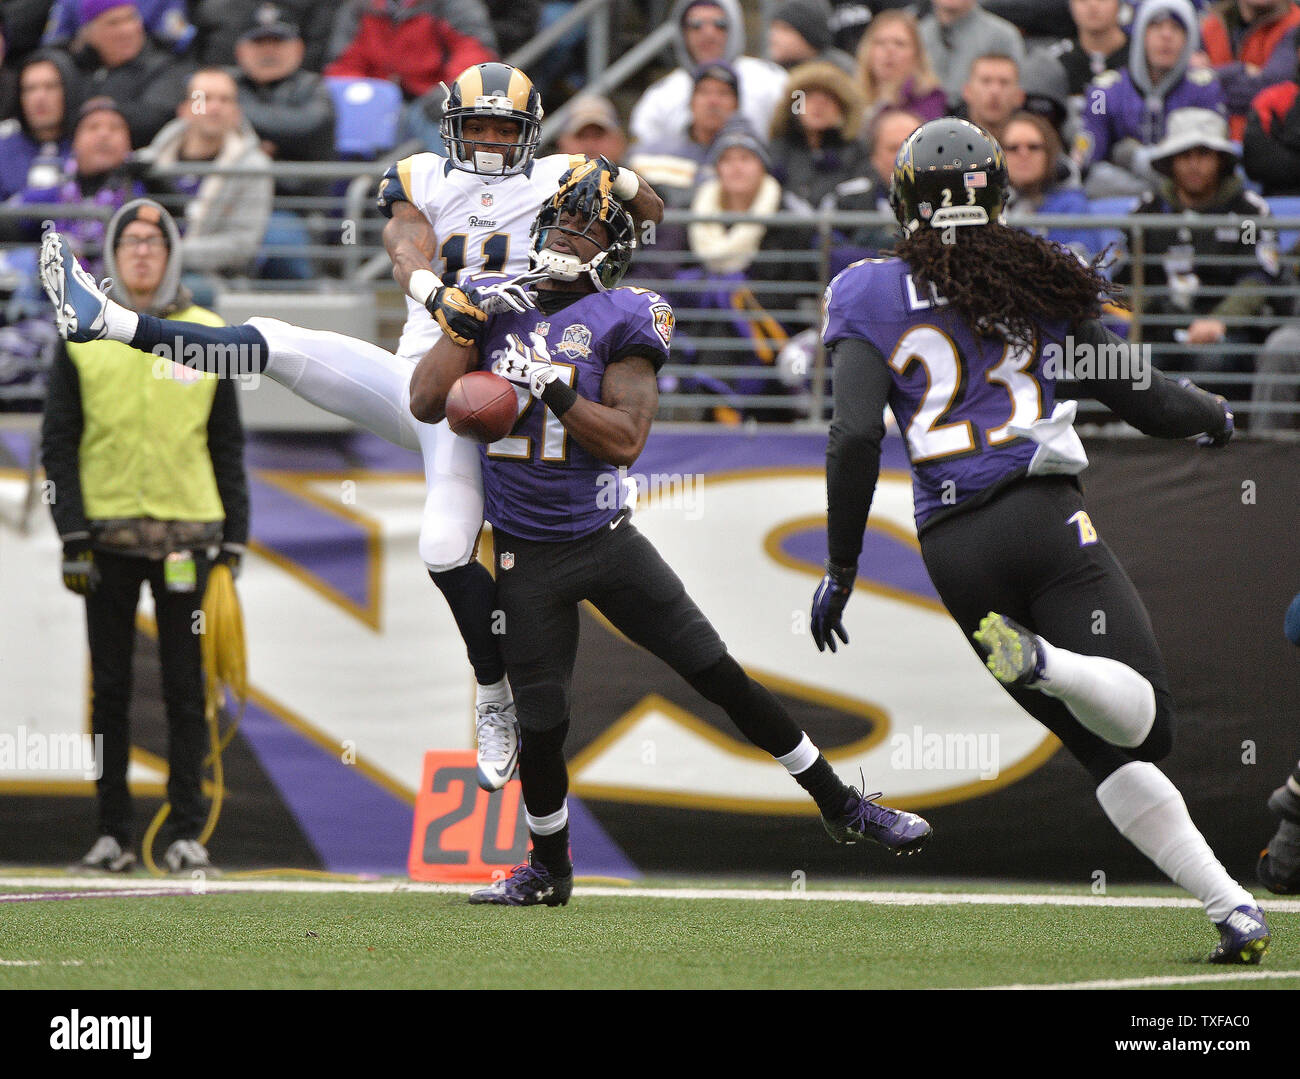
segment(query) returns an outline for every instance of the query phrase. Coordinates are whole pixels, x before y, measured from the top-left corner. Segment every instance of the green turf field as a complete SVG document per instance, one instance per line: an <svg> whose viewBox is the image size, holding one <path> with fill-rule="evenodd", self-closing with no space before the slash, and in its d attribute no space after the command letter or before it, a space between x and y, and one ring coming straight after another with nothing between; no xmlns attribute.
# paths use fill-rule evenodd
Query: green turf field
<svg viewBox="0 0 1300 1079"><path fill-rule="evenodd" d="M393 884L355 885L373 891L218 891L219 881L203 893L10 900L3 897L72 891L78 880L0 878L0 988L457 988L558 986L578 988L887 988L976 987L1097 981L1162 986L1171 978L1190 988L1300 988L1300 904L1265 905L1274 934L1273 948L1261 967L1223 968L1201 962L1216 939L1199 909L1180 907L1057 905L1027 899L1048 893L1094 904L1086 890L993 884L898 885L908 894L856 890L805 893L843 898L758 898L791 893L728 882L639 882L635 888L579 884L572 905L558 909L470 907L459 892L392 891ZM1179 892L1151 889L1112 889L1110 899L1127 904L1140 895L1170 902ZM142 876L111 883L142 890L176 885ZM224 886L272 889L274 881L227 881ZM682 886L726 896L682 898ZM665 896L645 894L659 885L671 891ZM297 887L335 887L318 881Z"/></svg>

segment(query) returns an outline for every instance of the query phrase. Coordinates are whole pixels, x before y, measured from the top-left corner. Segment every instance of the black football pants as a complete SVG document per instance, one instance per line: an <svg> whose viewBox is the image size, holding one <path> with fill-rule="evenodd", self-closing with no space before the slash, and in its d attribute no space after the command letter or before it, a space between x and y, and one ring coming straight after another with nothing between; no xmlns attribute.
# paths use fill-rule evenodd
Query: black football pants
<svg viewBox="0 0 1300 1079"><path fill-rule="evenodd" d="M972 636L984 616L992 611L1007 616L1052 644L1080 654L1106 657L1128 665L1149 681L1155 692L1156 716L1152 732L1142 745L1130 750L1115 747L1083 727L1061 701L1029 688L1005 687L1016 702L1053 732L1098 782L1132 760L1156 761L1172 748L1173 706L1164 665L1145 607L1122 567L1100 537L1089 539L1086 524L1075 516L1085 509L1081 492L1070 478L1046 477L1017 481L978 508L956 513L921 531L922 556L940 597L974 649Z"/></svg>
<svg viewBox="0 0 1300 1079"><path fill-rule="evenodd" d="M172 807L162 830L163 843L198 837L205 821L200 774L206 745L200 641L194 614L200 610L210 564L201 552L195 552L197 583L195 592L169 592L165 587L161 561L96 551L94 557L100 572L99 586L85 598L92 669L92 733L102 736L102 777L97 781L100 833L115 837L125 850L133 839L132 803L127 781L130 748L129 707L132 694L132 663L135 640L135 620L142 582L148 579L154 597L165 709L168 723L168 799Z"/></svg>

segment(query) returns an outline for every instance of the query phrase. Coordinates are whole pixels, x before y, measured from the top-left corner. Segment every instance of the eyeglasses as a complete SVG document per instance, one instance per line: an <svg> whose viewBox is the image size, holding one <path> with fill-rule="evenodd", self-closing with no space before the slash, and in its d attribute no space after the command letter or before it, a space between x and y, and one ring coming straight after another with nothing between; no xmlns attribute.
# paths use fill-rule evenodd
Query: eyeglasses
<svg viewBox="0 0 1300 1079"><path fill-rule="evenodd" d="M1004 144L1003 150L1008 153L1013 153L1026 152L1035 153L1044 152L1046 148L1045 144L1039 143L1017 143L1015 144Z"/></svg>
<svg viewBox="0 0 1300 1079"><path fill-rule="evenodd" d="M711 27L715 29L724 31L728 29L728 22L723 18L707 19L688 19L685 24L686 28L690 30L699 30Z"/></svg>
<svg viewBox="0 0 1300 1079"><path fill-rule="evenodd" d="M123 237L119 239L118 246L128 248L142 248L152 251L160 250L166 246L166 240L160 236L135 236L133 237Z"/></svg>

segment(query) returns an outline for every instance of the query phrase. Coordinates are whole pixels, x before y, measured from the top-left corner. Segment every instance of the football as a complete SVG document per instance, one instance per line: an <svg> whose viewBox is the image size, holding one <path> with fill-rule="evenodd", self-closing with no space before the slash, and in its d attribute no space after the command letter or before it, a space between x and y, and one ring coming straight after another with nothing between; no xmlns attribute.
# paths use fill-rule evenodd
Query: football
<svg viewBox="0 0 1300 1079"><path fill-rule="evenodd" d="M485 371L472 371L459 378L448 393L445 412L450 428L457 435L483 443L491 443L505 437L515 425L518 414L518 400L515 388L509 381L493 373Z"/></svg>

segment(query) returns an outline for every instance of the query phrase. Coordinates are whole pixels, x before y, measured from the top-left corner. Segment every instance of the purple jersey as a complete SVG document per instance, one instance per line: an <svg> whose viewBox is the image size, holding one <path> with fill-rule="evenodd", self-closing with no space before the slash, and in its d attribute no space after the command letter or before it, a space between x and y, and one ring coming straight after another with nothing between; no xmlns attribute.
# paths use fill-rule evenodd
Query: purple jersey
<svg viewBox="0 0 1300 1079"><path fill-rule="evenodd" d="M486 519L495 527L527 540L562 541L579 538L604 526L623 509L625 495L619 469L592 456L576 442L550 410L531 397L526 387L516 387L523 413L512 435L483 448L483 475ZM599 402L605 367L634 354L651 358L657 370L667 360L673 325L673 310L658 294L643 288L625 287L589 294L550 314L537 310L491 316L480 351L482 369L490 369L495 358L507 348L507 334L516 334L525 345L531 345L533 333L541 336L562 378L584 398ZM504 274L461 275L464 285L503 280Z"/></svg>
<svg viewBox="0 0 1300 1079"><path fill-rule="evenodd" d="M1005 345L1000 338L979 338L961 317L947 308L947 301L915 282L906 263L896 258L864 260L849 266L832 281L827 291L823 337L827 346L849 337L872 343L891 369L890 407L904 435L913 470L915 515L918 526L936 511L965 501L1005 477L1028 468L1038 444L1010 431L1052 414L1056 384L1040 370L1041 347L1048 341L1059 341L1066 329L1062 322L1041 327L1034 351Z"/></svg>

